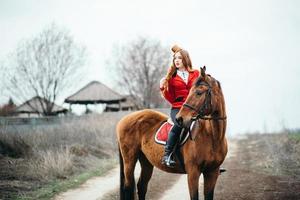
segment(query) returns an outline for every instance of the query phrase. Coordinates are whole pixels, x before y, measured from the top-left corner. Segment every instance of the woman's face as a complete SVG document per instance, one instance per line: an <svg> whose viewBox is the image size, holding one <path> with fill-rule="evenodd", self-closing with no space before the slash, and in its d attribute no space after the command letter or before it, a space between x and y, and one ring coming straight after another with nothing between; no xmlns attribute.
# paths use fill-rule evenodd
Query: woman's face
<svg viewBox="0 0 300 200"><path fill-rule="evenodd" d="M184 68L182 55L180 54L182 53L178 52L174 55L174 63L177 68L180 69Z"/></svg>

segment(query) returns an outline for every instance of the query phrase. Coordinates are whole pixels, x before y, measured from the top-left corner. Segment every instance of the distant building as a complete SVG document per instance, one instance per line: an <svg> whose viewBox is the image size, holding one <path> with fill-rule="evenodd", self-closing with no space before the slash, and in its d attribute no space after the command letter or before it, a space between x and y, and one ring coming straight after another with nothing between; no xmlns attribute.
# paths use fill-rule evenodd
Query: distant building
<svg viewBox="0 0 300 200"><path fill-rule="evenodd" d="M73 104L78 104L85 105L86 107L86 113L88 112L88 108L87 105L90 104L94 105L99 104L106 104L108 105L113 104L118 106L120 111L122 104L126 99L125 97L119 94L111 89L105 85L97 81L92 81L77 92L65 99L65 103L69 103L70 105L70 110Z"/></svg>
<svg viewBox="0 0 300 200"><path fill-rule="evenodd" d="M52 102L50 102L47 100L38 96L37 96L25 102L16 108L16 112L18 116L23 116L34 117L46 115L44 113L44 109L42 108L46 108L46 105L53 104L54 104L51 113L51 115L65 114L68 110L62 107L57 105Z"/></svg>
<svg viewBox="0 0 300 200"><path fill-rule="evenodd" d="M125 96L123 96L127 99L123 102L121 102L121 106L120 108L119 104L111 104L107 105L104 111L107 112L112 112L121 111L119 110L125 111L138 110L138 107L134 102L133 98L129 95Z"/></svg>

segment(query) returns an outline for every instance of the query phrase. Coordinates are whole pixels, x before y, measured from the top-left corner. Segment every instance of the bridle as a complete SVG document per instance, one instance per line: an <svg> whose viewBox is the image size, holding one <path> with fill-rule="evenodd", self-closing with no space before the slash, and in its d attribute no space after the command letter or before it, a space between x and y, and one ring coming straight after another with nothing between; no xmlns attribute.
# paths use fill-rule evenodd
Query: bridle
<svg viewBox="0 0 300 200"><path fill-rule="evenodd" d="M183 106L188 108L196 112L197 114L196 116L192 117L191 121L195 121L199 119L208 120L226 120L227 118L226 116L222 117L207 117L205 111L206 111L212 108L211 95L212 97L212 88L209 84L205 82L201 82L198 86L203 85L208 87L208 90L205 91L205 100L203 105L198 109L191 105L187 103L184 103Z"/></svg>

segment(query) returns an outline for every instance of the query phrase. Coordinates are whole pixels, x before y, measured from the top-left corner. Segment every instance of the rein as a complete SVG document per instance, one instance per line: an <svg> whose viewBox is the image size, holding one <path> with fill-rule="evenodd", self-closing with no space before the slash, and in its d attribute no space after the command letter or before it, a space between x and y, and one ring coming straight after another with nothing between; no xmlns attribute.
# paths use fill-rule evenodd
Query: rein
<svg viewBox="0 0 300 200"><path fill-rule="evenodd" d="M184 103L183 106L188 108L198 113L197 114L197 115L193 117L192 118L192 119L190 120L195 121L199 119L206 120L226 120L227 118L226 116L222 117L206 117L204 112L210 108L212 107L211 98L211 90L212 90L210 85L206 83L202 83L199 85L203 85L208 86L208 90L206 91L205 92L205 101L203 105L201 106L199 110L196 108L187 103Z"/></svg>
<svg viewBox="0 0 300 200"><path fill-rule="evenodd" d="M183 106L188 108L196 112L197 114L197 115L191 118L191 124L200 119L205 120L226 120L227 118L226 116L222 117L213 117L215 116L209 117L205 115L208 115L204 112L206 111L210 108L211 110L212 106L212 100L211 102L212 96L212 90L211 86L207 83L200 83L200 85L204 85L208 87L208 90L204 92L206 93L205 96L204 104L198 109L195 107L187 103L184 103ZM191 140L195 141L196 138L193 138L192 135L191 125L188 128L188 130Z"/></svg>

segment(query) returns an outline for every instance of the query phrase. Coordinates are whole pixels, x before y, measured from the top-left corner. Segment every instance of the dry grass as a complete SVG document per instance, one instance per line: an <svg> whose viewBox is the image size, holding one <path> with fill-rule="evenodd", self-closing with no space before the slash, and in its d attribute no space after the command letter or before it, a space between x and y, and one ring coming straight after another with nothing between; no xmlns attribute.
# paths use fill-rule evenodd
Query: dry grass
<svg viewBox="0 0 300 200"><path fill-rule="evenodd" d="M223 165L227 170L218 180L216 191L216 198L221 200L234 199L239 199L243 200L254 199L279 200L286 199L300 199L300 159L299 155L300 151L300 140L295 140L295 138L300 138L300 132L295 133L283 132L284 133L272 134L254 134L245 136L243 139L233 140L236 145L233 156L226 159Z"/></svg>
<svg viewBox="0 0 300 200"><path fill-rule="evenodd" d="M73 156L68 147L64 148L61 148L56 151L51 150L39 152L38 157L39 155L39 160L30 160L33 161L29 163L29 170L30 168L29 174L34 175L38 178L42 178L51 179L52 177L64 179L73 174L73 168L77 166L75 166L73 160L74 158L74 154Z"/></svg>
<svg viewBox="0 0 300 200"><path fill-rule="evenodd" d="M300 134L300 133L283 133L279 134L249 135L247 140L241 140L241 143L247 147L248 151L254 152L250 155L254 155L256 158L260 158L261 162L252 162L253 157L245 157L251 154L243 153L245 162L253 168L262 171L266 172L273 175L288 175L292 174L296 175L300 175L300 171L299 169L300 165L300 161L299 157L300 153L300 140L295 139L294 137ZM262 149L264 151L255 151L258 149Z"/></svg>
<svg viewBox="0 0 300 200"><path fill-rule="evenodd" d="M105 113L101 115L95 114L72 118L61 118L60 123L37 125L0 126L0 178L1 182L0 187L0 199L6 199L10 198L14 195L22 194L27 191L31 191L51 181L58 179L67 179L72 176L88 171L98 169L103 163L103 159L112 158L116 157L117 153L117 147L115 135L115 129L116 123L128 112L121 112L117 113ZM26 188L22 187L23 184L26 184Z"/></svg>

